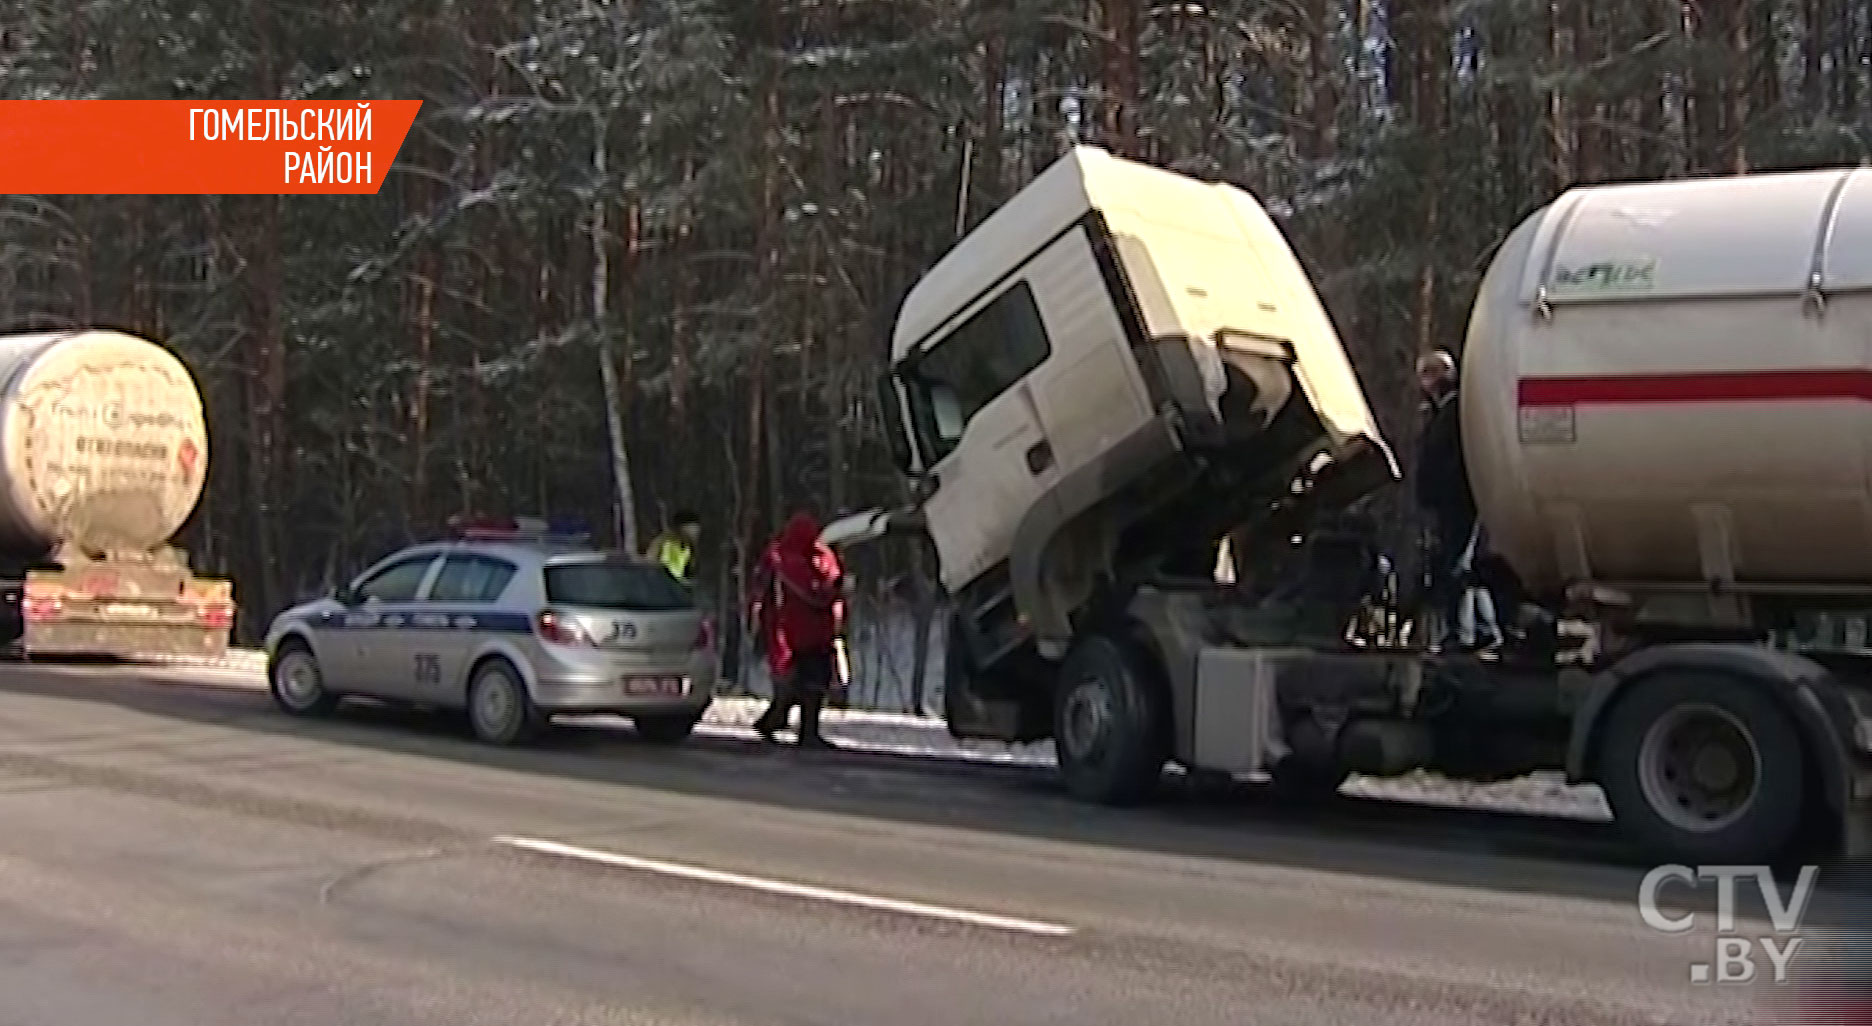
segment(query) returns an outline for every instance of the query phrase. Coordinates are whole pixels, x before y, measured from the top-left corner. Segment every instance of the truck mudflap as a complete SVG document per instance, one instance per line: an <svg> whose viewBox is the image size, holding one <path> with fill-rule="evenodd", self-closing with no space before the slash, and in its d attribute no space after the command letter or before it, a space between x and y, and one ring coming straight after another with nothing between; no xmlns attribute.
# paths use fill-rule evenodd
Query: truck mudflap
<svg viewBox="0 0 1872 1026"><path fill-rule="evenodd" d="M27 657L62 656L105 656L129 659L154 656L221 658L227 653L234 612L231 582L134 568L92 567L77 571L30 571L21 594L21 653Z"/></svg>

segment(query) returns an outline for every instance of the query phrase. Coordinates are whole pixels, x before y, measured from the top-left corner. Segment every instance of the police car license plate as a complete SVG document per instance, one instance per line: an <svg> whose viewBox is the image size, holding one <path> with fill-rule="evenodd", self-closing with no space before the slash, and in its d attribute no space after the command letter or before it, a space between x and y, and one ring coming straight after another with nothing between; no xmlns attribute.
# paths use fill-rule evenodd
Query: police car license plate
<svg viewBox="0 0 1872 1026"><path fill-rule="evenodd" d="M624 678L623 683L625 694L631 696L681 697L687 693L687 680L681 677L663 677L629 676Z"/></svg>

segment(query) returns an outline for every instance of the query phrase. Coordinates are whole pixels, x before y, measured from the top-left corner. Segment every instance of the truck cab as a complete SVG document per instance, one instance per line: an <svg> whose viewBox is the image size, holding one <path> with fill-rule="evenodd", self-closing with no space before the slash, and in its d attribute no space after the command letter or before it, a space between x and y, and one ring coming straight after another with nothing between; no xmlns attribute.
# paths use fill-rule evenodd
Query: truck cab
<svg viewBox="0 0 1872 1026"><path fill-rule="evenodd" d="M1053 695L1044 682L1072 644L1076 623L1143 581L1208 579L1225 534L1268 527L1303 500L1349 501L1398 475L1327 314L1278 229L1249 195L1078 147L1063 157L947 255L907 295L896 321L881 399L898 464L915 481L915 524L934 544L941 585L956 607L950 629L949 727L960 736L1032 741L1053 733Z"/></svg>

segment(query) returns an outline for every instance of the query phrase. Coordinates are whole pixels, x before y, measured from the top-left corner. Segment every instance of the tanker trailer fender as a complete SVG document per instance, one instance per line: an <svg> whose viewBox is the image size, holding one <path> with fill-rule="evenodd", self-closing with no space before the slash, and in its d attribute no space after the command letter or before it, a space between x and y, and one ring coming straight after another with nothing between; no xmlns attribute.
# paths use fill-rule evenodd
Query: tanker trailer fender
<svg viewBox="0 0 1872 1026"><path fill-rule="evenodd" d="M1825 817L1842 828L1839 836L1854 850L1842 853L1856 857L1862 844L1872 844L1872 834L1855 824L1868 816L1854 811L1872 797L1872 788L1860 784L1866 757L1857 741L1862 714L1838 679L1817 662L1796 654L1751 645L1716 643L1682 643L1643 648L1596 675L1574 713L1564 770L1568 783L1598 783L1594 773L1608 716L1618 699L1632 691L1639 682L1681 672L1719 675L1750 684L1768 695L1789 716L1800 739L1807 768L1816 777ZM1863 714L1872 730L1872 698ZM1867 832L1865 842L1855 839Z"/></svg>

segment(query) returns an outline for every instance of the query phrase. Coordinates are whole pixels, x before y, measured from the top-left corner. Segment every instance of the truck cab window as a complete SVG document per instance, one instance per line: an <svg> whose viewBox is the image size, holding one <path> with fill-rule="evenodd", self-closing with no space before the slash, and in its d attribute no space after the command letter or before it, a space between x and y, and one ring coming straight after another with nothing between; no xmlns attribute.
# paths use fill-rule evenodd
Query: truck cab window
<svg viewBox="0 0 1872 1026"><path fill-rule="evenodd" d="M1050 358L1052 347L1030 285L1020 281L916 358L904 375L919 442L932 464L956 448L967 424L980 410Z"/></svg>

